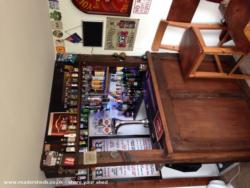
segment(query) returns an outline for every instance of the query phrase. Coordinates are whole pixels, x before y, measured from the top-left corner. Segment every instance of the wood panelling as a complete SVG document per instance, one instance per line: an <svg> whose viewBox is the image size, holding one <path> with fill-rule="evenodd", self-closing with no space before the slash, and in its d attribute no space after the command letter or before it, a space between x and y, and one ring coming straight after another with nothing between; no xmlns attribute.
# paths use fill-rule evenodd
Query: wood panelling
<svg viewBox="0 0 250 188"><path fill-rule="evenodd" d="M163 106L169 132L171 139L174 152L205 152L212 151L217 152L225 151L250 150L250 106L247 96L240 86L238 81L232 80L222 80L194 79L184 80L181 74L179 63L177 55L168 55L153 55L154 70L156 73L156 79L159 88L161 101ZM211 59L206 60L210 61Z"/></svg>

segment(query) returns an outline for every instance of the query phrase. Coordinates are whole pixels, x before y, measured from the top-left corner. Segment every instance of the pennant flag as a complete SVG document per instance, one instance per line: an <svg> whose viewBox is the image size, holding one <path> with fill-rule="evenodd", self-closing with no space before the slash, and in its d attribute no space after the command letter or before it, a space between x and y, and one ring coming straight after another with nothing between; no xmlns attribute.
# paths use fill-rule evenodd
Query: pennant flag
<svg viewBox="0 0 250 188"><path fill-rule="evenodd" d="M83 40L82 39L77 33L73 33L73 34L66 38L65 40L66 40L73 43L79 43Z"/></svg>

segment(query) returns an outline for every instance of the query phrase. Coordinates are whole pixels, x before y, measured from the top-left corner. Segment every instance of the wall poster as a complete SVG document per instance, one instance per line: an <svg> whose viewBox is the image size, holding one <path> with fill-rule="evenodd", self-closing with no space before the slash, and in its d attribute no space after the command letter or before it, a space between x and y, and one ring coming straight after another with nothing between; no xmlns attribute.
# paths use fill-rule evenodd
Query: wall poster
<svg viewBox="0 0 250 188"><path fill-rule="evenodd" d="M160 172L155 168L157 167L153 164L142 164L138 165L132 165L118 166L96 167L95 170L92 170L92 176L93 180L97 180L118 179L124 179L152 177L160 177ZM106 151L130 150L148 150L152 149L151 137L135 137L133 138L120 138L100 139L102 138L94 139L92 141L92 146L94 149L95 147L97 152Z"/></svg>
<svg viewBox="0 0 250 188"><path fill-rule="evenodd" d="M106 25L105 50L116 50L127 51L131 51L133 50L137 32L139 21L139 19L129 19L108 17L107 20Z"/></svg>
<svg viewBox="0 0 250 188"><path fill-rule="evenodd" d="M150 9L151 3L152 0L135 0L133 11L133 13L138 14L148 14Z"/></svg>

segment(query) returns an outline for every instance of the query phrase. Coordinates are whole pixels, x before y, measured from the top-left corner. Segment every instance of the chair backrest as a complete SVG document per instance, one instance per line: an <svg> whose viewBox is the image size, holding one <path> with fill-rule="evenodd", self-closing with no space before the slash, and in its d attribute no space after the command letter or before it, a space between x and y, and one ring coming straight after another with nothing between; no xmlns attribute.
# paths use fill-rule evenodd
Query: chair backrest
<svg viewBox="0 0 250 188"><path fill-rule="evenodd" d="M166 20L171 21L185 22L189 23L191 22L197 8L199 4L200 0L173 0Z"/></svg>
<svg viewBox="0 0 250 188"><path fill-rule="evenodd" d="M234 41L237 48L242 51L246 53L250 52L250 41L249 41L247 36L246 36L248 32L246 31L248 23L250 23L250 0L231 0L228 5L226 9L225 16L225 18L227 25L228 30L231 36Z"/></svg>

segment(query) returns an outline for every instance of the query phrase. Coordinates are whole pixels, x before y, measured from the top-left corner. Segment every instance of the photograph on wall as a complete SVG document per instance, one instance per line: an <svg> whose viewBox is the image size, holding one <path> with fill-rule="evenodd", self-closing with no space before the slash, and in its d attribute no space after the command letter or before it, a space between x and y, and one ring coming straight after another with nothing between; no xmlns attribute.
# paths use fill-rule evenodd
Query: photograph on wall
<svg viewBox="0 0 250 188"><path fill-rule="evenodd" d="M108 17L107 19L106 26L105 49L106 50L116 50L127 51L131 51L133 50L137 32L139 21L139 19L129 19Z"/></svg>
<svg viewBox="0 0 250 188"><path fill-rule="evenodd" d="M151 3L152 0L135 0L133 11L133 13L138 14L148 14L150 9Z"/></svg>
<svg viewBox="0 0 250 188"><path fill-rule="evenodd" d="M81 11L85 13L92 14L115 15L113 16L130 16L133 0L72 0L72 3Z"/></svg>

